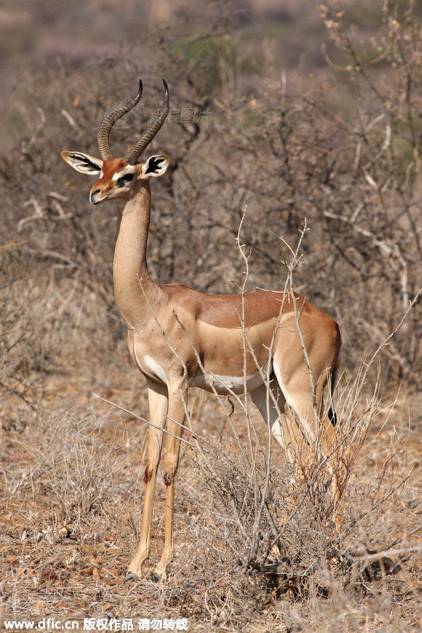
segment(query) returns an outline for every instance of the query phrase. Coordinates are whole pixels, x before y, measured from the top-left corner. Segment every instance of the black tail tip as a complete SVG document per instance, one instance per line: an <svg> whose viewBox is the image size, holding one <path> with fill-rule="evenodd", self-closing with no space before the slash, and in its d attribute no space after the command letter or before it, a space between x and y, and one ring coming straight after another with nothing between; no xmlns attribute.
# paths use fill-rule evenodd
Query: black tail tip
<svg viewBox="0 0 422 633"><path fill-rule="evenodd" d="M335 410L331 407L330 406L328 413L328 417L333 426L336 426L337 424L337 416Z"/></svg>

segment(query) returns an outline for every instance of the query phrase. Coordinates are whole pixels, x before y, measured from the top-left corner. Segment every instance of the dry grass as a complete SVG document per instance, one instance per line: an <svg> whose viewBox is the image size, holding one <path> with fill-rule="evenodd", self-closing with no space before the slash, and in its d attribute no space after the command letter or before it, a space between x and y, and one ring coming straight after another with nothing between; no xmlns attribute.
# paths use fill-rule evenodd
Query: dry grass
<svg viewBox="0 0 422 633"><path fill-rule="evenodd" d="M24 389L25 400L15 394L2 411L2 617L25 618L58 617L72 619L91 617L188 617L191 630L219 630L344 632L417 630L417 562L418 492L421 452L417 434L419 396L408 390L384 403L359 373L354 379L341 376L335 398L342 440L350 446L363 442L344 494L345 527L339 534L334 530L326 500L326 477L318 464L299 481L275 444L268 453L268 433L253 406L239 398L233 414L229 402L211 395L206 400L193 398L189 443L183 445L176 500L176 554L165 583L156 585L147 577L161 551L164 486L159 486L153 533L152 555L143 581L126 584L123 576L137 541L142 492L142 449L146 425L138 420L147 412L143 379L129 363L123 347L116 355L106 346L92 355L92 344L81 324L81 312L73 307L60 334L71 342L79 331L80 371L69 365L61 375L55 372L37 374L43 390ZM135 412L131 416L95 397L96 393ZM104 327L104 314L96 309L89 316ZM266 488L265 511L261 511L264 484ZM49 288L48 302L58 295ZM17 424L16 410L24 423Z"/></svg>

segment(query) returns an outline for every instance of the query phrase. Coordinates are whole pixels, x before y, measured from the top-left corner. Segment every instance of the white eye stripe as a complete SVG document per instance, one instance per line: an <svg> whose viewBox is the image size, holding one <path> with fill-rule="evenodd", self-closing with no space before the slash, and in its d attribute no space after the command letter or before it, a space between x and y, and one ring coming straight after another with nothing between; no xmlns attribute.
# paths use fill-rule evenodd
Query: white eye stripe
<svg viewBox="0 0 422 633"><path fill-rule="evenodd" d="M114 181L115 181L129 173L131 174L135 174L135 169L131 166L127 166L122 170L113 174L112 179Z"/></svg>

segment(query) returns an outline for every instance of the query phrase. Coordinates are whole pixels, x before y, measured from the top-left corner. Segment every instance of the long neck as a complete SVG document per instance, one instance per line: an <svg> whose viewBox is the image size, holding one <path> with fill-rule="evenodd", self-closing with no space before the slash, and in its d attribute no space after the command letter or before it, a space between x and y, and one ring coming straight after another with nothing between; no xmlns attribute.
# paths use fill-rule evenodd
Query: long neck
<svg viewBox="0 0 422 633"><path fill-rule="evenodd" d="M134 328L140 327L145 320L150 315L154 304L158 300L159 288L150 277L147 265L147 245L150 216L151 195L149 186L146 182L126 204L121 214L117 240L116 242L113 263L113 275L115 299L119 310L129 327Z"/></svg>

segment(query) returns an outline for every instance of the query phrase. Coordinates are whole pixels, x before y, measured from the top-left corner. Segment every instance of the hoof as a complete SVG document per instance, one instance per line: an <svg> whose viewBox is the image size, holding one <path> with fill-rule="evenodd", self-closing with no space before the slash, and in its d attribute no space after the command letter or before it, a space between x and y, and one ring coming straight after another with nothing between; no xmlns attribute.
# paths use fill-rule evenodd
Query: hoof
<svg viewBox="0 0 422 633"><path fill-rule="evenodd" d="M166 579L166 575L165 571L154 570L150 575L150 579L151 581L156 583L160 581L164 581Z"/></svg>
<svg viewBox="0 0 422 633"><path fill-rule="evenodd" d="M127 570L125 575L124 576L124 581L127 582L138 580L140 580L140 576L137 574L131 571Z"/></svg>
<svg viewBox="0 0 422 633"><path fill-rule="evenodd" d="M155 583L160 581L162 576L161 575L161 574L154 571L150 575L150 580Z"/></svg>

